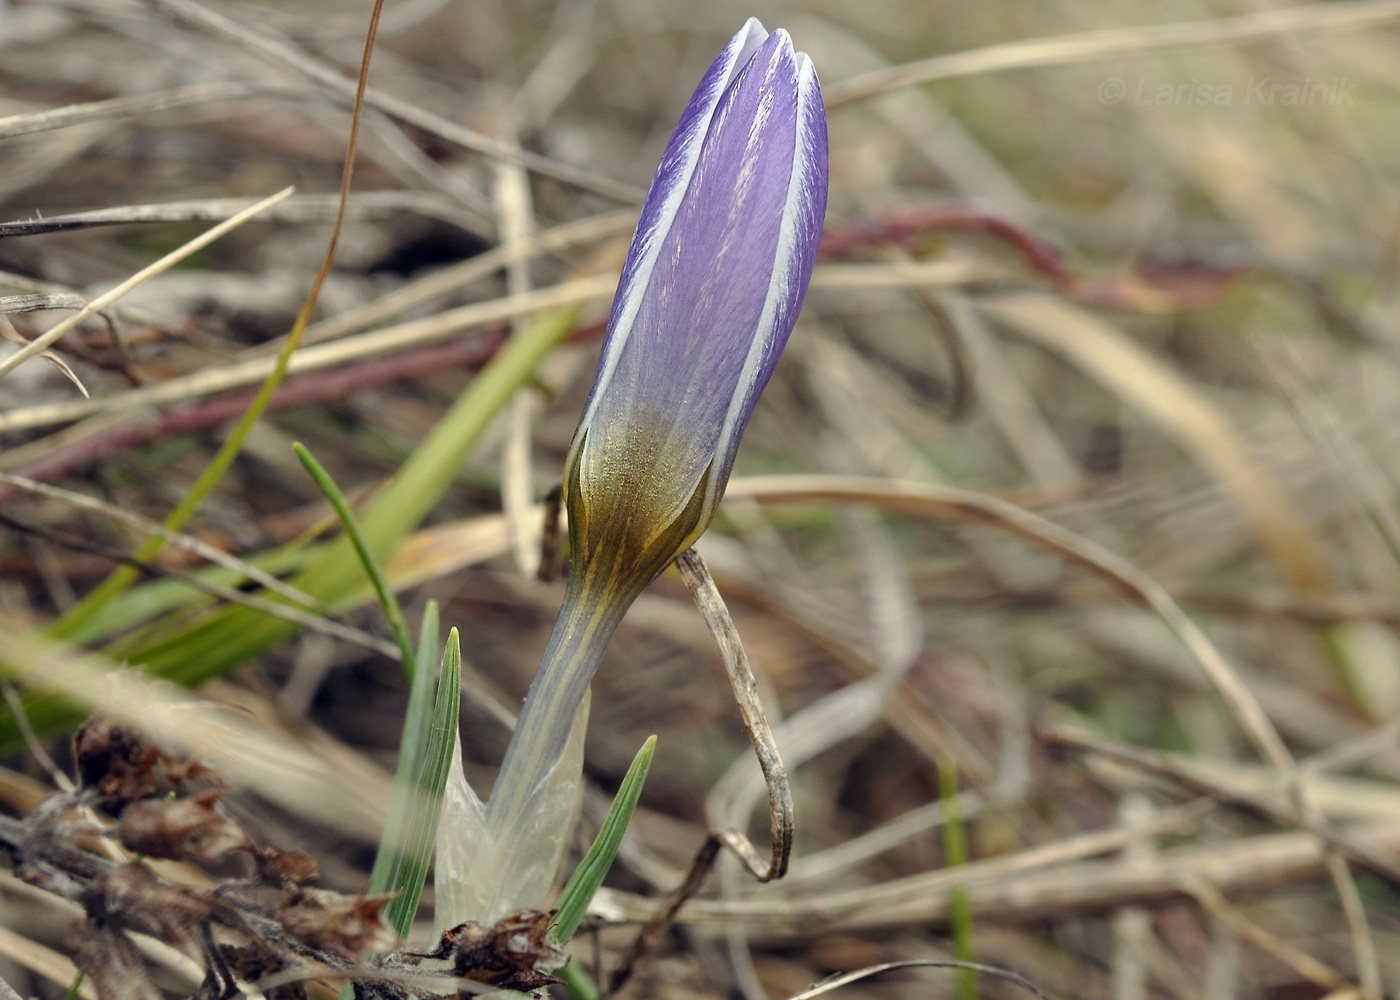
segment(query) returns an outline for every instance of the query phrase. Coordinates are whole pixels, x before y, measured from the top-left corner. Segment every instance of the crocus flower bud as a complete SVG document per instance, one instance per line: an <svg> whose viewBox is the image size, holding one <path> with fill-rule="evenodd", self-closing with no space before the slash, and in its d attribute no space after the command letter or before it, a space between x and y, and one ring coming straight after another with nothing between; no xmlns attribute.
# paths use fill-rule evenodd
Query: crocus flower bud
<svg viewBox="0 0 1400 1000"><path fill-rule="evenodd" d="M753 18L729 43L701 82L663 155L645 203L614 302L597 376L569 455L564 486L574 572L605 572L622 586L647 582L695 540L710 522L728 479L743 429L793 327L816 258L827 193L826 125L817 78L808 56L793 51L786 31L768 32Z"/></svg>
<svg viewBox="0 0 1400 1000"><path fill-rule="evenodd" d="M789 36L750 19L708 70L670 139L646 200L611 312L598 373L567 460L564 495L569 517L571 569L564 602L490 798L482 808L457 770L451 778L439 840L438 899L446 920L493 920L521 906L540 906L556 872L565 841L558 807L577 793L582 745L580 706L609 638L640 591L709 525L730 474L742 432L792 329L815 263L827 192L826 124L816 74L806 54L794 52Z"/></svg>

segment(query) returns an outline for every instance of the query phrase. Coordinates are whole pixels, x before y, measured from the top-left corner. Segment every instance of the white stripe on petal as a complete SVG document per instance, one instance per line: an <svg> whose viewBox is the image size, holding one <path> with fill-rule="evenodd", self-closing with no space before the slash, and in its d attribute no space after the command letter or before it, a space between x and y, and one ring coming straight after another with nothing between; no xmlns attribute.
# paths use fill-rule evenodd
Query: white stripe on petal
<svg viewBox="0 0 1400 1000"><path fill-rule="evenodd" d="M716 444L715 461L720 474L710 477L704 509L711 513L718 502L743 431L756 400L758 382L765 377L765 369L773 363L783 344L774 342L780 329L784 343L795 318L786 314L799 306L816 253L825 206L825 121L819 85L813 64L806 54L798 51L795 56L798 87L793 166L775 248L775 260L768 291L737 385ZM808 275L798 273L805 265Z"/></svg>
<svg viewBox="0 0 1400 1000"><path fill-rule="evenodd" d="M654 223L644 231L640 222L631 248L618 295L591 396L575 438L575 448L583 436L613 375L657 263L661 246L673 223L687 192L699 159L699 155L721 98L739 72L750 60L769 35L759 20L751 17L726 46L710 68L724 66L704 94L694 94L686 112L698 103L703 109L700 115L685 125L689 133L679 150L683 154L680 164L669 169L663 166L656 179L669 185Z"/></svg>

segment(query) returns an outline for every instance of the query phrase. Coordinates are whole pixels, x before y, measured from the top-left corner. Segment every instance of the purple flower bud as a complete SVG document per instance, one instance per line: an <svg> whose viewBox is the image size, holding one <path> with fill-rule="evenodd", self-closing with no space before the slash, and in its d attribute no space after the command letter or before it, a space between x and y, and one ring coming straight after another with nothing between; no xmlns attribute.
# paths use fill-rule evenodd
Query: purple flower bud
<svg viewBox="0 0 1400 1000"><path fill-rule="evenodd" d="M609 638L641 589L708 526L729 477L740 436L790 334L814 266L826 203L827 159L825 118L815 71L782 30L770 34L751 19L708 70L667 146L644 207L613 305L598 374L570 451L564 483L573 563L563 605L484 813L457 770L445 807L439 875L442 899L457 900L455 885L472 885L472 901L459 900L452 919L494 920L513 908L541 905L565 844L556 806L572 807L582 757L568 752L580 707ZM480 829L471 844L451 850L457 827ZM441 858L455 859L450 873Z"/></svg>
<svg viewBox="0 0 1400 1000"><path fill-rule="evenodd" d="M711 65L668 144L646 200L612 308L598 373L570 452L564 489L576 572L604 556L606 572L643 586L707 527L727 482L743 429L790 333L815 263L827 194L826 124L816 74L806 54L794 52L786 31L767 32L752 18Z"/></svg>

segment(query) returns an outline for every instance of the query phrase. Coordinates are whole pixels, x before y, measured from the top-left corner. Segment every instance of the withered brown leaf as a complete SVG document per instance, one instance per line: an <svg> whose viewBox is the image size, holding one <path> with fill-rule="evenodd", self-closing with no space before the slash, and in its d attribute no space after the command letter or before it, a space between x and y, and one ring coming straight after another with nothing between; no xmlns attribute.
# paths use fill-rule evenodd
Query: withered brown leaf
<svg viewBox="0 0 1400 1000"><path fill-rule="evenodd" d="M238 823L216 807L223 790L215 788L193 797L173 799L147 799L131 803L122 813L119 830L121 842L130 850L150 856L175 860L221 861L233 851L251 846L248 835Z"/></svg>
<svg viewBox="0 0 1400 1000"><path fill-rule="evenodd" d="M287 931L309 946L350 959L357 959L368 954L386 951L396 946L397 937L381 916L382 909L393 897L388 895L371 897L346 895L328 890L297 886L284 891L282 908L277 919Z"/></svg>
<svg viewBox="0 0 1400 1000"><path fill-rule="evenodd" d="M186 783L213 774L205 765L170 756L132 730L104 717L94 715L74 734L74 750L79 778L84 788L95 788L103 797L130 800L145 798L157 794L163 781L172 788L182 789Z"/></svg>
<svg viewBox="0 0 1400 1000"><path fill-rule="evenodd" d="M94 788L105 797L136 799L154 795L158 787L157 763L160 756L159 750L132 731L102 717L94 717L81 726L74 736L74 750L79 778L84 787Z"/></svg>
<svg viewBox="0 0 1400 1000"><path fill-rule="evenodd" d="M535 910L523 910L507 916L489 927L473 921L465 922L444 932L437 946L431 952L419 953L422 957L451 960L455 975L504 990L530 991L562 981L547 971L560 968L567 963L568 955L548 939L548 932L554 921L554 913Z"/></svg>
<svg viewBox="0 0 1400 1000"><path fill-rule="evenodd" d="M316 879L319 875L319 869L314 859L303 851L282 851L269 846L261 846L254 851L254 860L261 878L268 884L284 886L299 885Z"/></svg>

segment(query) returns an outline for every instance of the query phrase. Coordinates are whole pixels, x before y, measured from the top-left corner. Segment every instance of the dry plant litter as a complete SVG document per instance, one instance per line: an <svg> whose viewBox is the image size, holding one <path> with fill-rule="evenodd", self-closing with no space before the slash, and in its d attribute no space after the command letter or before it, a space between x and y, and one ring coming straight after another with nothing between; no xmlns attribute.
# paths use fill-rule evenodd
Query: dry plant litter
<svg viewBox="0 0 1400 1000"><path fill-rule="evenodd" d="M558 340L510 391L427 519L406 526L384 569L414 614L431 597L464 635L463 738L473 783L488 785L561 592L532 578L544 494L557 482L641 189L690 86L723 39L749 14L788 28L822 73L831 114L832 187L824 250L798 330L755 418L718 526L700 545L745 644L793 788L796 846L787 878L761 886L721 862L621 988L632 996L796 996L827 974L950 958L960 936L979 963L1013 970L1054 998L1394 996L1400 989L1399 523L1395 517L1397 260L1397 3L1366 0L1301 5L859 4L450 3L406 0L386 5L338 262L279 394L212 498L134 587L61 645L38 636L138 548L188 489L270 370L326 246L368 7L117 0L10 1L0 6L0 306L18 335L68 368L85 393L42 357L1 359L0 655L13 688L0 782L7 846L56 822L73 718L31 692L57 688L232 780L210 820L228 838L315 857L322 892L357 898L383 822L406 689L367 587L350 580L332 602L294 593L288 581L331 522L287 445L305 440L357 503L370 506L483 366L542 317L572 310ZM613 970L712 830L738 827L764 843L763 787L704 624L675 574L638 600L595 682L584 825L591 825L647 732L662 737L639 813L575 961ZM0 978L24 996L63 996L98 944L116 980L89 979L80 995L119 996L148 967L159 995L190 995L208 967L209 946L172 924L72 942L73 894L38 892L15 873L0 876ZM225 605L279 596L291 640L214 672L214 654L163 672L198 691L150 688L116 663L181 663L177 638ZM936 968L893 972L844 987L874 996L956 995L955 973ZM127 294L107 294L215 224L246 223ZM159 868L185 906L237 873ZM980 995L1025 995L1021 985L982 974ZM950 865L949 822L966 832L969 858ZM441 945L425 918L408 946Z"/></svg>

